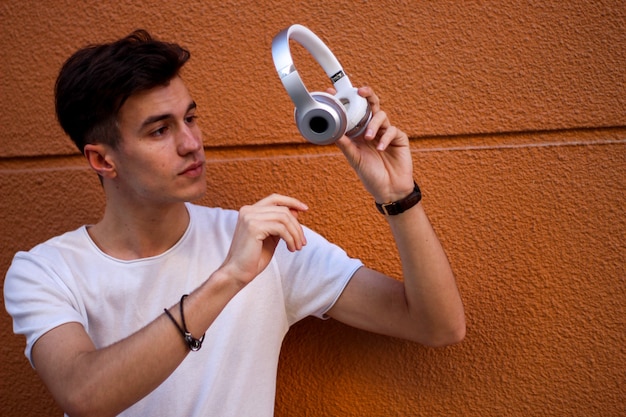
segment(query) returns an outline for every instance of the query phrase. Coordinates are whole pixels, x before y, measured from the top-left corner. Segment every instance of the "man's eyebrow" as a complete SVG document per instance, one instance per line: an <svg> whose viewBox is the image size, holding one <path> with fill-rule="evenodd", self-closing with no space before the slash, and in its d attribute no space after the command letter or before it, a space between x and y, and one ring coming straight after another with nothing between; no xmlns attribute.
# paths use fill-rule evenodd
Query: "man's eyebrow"
<svg viewBox="0 0 626 417"><path fill-rule="evenodd" d="M146 127L151 124L170 118L174 118L174 115L170 113L164 113L166 114L162 114L151 116L144 120L142 124L141 125L140 129L142 129ZM186 113L192 110L197 108L197 104L196 102L192 100L188 106L186 110Z"/></svg>

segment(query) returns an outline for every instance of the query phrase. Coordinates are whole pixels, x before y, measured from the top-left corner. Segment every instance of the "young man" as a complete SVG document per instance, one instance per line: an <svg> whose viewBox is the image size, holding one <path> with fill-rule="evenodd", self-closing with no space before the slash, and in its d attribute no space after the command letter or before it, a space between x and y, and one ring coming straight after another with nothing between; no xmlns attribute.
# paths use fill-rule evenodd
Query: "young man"
<svg viewBox="0 0 626 417"><path fill-rule="evenodd" d="M404 201L404 213L382 216L389 224L402 260L403 282L370 269L298 222L298 215L308 207L296 198L274 194L236 212L190 204L205 193L205 158L195 104L178 72L190 56L181 46L155 40L142 30L114 43L88 47L77 52L64 64L55 87L58 120L101 179L107 203L100 222L61 235L16 256L5 279L5 301L17 332L27 337L26 355L67 415L110 416L269 416L273 414L276 372L281 343L290 325L307 316L330 317L362 329L435 346L459 342L465 335L464 311L448 260L416 196L408 137L391 124L374 93L366 86L358 91L370 104L374 115L364 135L354 141L344 136L337 143L376 202Z"/></svg>

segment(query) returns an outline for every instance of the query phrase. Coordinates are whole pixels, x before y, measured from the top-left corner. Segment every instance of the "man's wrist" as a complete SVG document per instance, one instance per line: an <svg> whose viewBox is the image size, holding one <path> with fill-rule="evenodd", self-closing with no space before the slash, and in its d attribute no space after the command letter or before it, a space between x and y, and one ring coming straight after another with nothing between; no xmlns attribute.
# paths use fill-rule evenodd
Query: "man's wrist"
<svg viewBox="0 0 626 417"><path fill-rule="evenodd" d="M375 202L376 207L380 213L388 216L397 215L402 213L418 204L421 200L422 197L420 189L416 182L414 182L414 190L405 197L399 200L391 202L383 203Z"/></svg>

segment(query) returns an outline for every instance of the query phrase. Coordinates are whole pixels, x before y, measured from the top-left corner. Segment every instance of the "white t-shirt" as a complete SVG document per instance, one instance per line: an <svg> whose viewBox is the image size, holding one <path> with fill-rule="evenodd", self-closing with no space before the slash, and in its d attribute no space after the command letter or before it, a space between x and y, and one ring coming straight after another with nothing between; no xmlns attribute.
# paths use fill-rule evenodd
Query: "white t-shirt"
<svg viewBox="0 0 626 417"><path fill-rule="evenodd" d="M118 260L102 252L89 237L85 226L42 243L28 252L17 252L6 277L4 292L6 309L13 316L15 333L26 335L26 356L31 360L31 347L44 333L64 323L77 322L82 324L98 348L105 347L132 334L152 321L168 307L178 302L182 294L190 293L201 284L221 265L229 249L238 214L234 211L187 204L191 223L180 241L162 255L131 261ZM124 412L122 416L273 416L277 365L282 341L289 327L300 319L311 315L323 318L325 313L335 302L356 270L363 265L359 260L349 258L344 251L305 227L307 244L302 251L291 253L280 243L270 264L261 274L232 299L208 330L201 350L190 353L170 377L149 395Z"/></svg>

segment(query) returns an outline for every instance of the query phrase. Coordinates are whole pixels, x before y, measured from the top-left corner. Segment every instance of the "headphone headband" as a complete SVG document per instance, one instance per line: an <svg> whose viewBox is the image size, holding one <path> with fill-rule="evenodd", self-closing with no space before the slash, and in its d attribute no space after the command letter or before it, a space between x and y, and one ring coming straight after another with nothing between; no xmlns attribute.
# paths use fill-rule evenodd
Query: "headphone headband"
<svg viewBox="0 0 626 417"><path fill-rule="evenodd" d="M317 35L307 28L299 24L295 24L281 31L274 39L272 43L272 53L275 66L281 80L295 72L299 80L295 66L290 51L289 40L292 39L301 44L311 54L324 70L331 81L335 85L343 79L344 79L351 85L339 62L332 52ZM345 81L340 83L342 85L346 83ZM342 86L337 85L338 88Z"/></svg>

